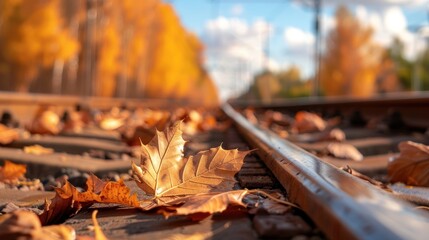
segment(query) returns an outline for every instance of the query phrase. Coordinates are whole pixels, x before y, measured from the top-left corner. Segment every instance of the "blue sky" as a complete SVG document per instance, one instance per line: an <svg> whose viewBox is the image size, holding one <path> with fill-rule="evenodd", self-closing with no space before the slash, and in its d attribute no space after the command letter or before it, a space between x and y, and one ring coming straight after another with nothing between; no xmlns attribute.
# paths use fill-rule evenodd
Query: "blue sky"
<svg viewBox="0 0 429 240"><path fill-rule="evenodd" d="M304 76L311 77L313 73L313 64L312 59L313 53L314 37L312 29L314 16L311 9L298 1L288 0L170 0L185 27L199 36L206 46L206 60L208 69L221 91L222 98L226 98L237 94L248 87L254 74L266 67L275 70L284 69L292 65L296 65L301 68ZM423 38L417 39L408 27L427 23L429 0L348 0L349 7L362 22L374 28L376 33L374 39L382 45L387 47L394 36L398 36L409 46L406 55L412 58L416 49L413 45L417 45L422 49L425 44ZM324 26L322 31L325 35L335 24L333 16L337 4L342 0L322 0L324 4L322 13ZM265 50L269 45L269 51Z"/></svg>

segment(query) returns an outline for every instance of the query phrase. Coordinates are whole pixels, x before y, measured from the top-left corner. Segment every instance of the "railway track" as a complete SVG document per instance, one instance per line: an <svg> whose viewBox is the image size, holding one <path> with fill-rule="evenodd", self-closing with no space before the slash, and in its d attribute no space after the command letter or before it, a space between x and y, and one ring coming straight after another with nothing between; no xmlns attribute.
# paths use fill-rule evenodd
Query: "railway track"
<svg viewBox="0 0 429 240"><path fill-rule="evenodd" d="M233 216L217 215L208 220L197 223L174 217L166 220L154 214L144 214L134 209L95 205L99 210L99 222L106 234L114 239L152 237L160 238L193 237L220 239L233 236L238 239L271 238L322 239L425 239L429 228L429 214L423 210L416 209L414 205L374 186L338 168L345 164L378 179L383 179L387 157L395 153L397 142L404 140L424 140L424 131L429 125L425 120L425 114L421 114L429 102L426 97L386 97L381 99L345 101L338 99L328 101L281 103L268 106L254 105L256 118L268 111L278 111L291 117L301 110L316 112L327 118L341 117L343 125L339 124L352 144L363 142L358 149L364 152L363 162L343 160L321 154L325 142L317 141L317 134L289 134L287 140L265 127L251 122L242 113L246 106L237 102L222 107L223 115L217 117L223 120L229 118L235 126L223 129L209 129L190 136L185 147L185 156L223 143L224 148L257 149L256 153L246 157L243 167L237 175L238 188L262 188L281 195L299 206L303 210L291 209L280 214L265 213L237 214ZM27 164L29 177L43 178L44 183L55 183L56 178L66 175L75 184L82 187L88 172L111 178L127 177L129 160L138 162L132 148L128 147L114 131L92 130L76 134L71 133L51 136L33 136L0 148L0 160L7 159ZM81 103L83 99L39 96L9 97L0 98L2 110L8 109L17 120L30 119L28 105L35 109L34 104L57 103L57 110L72 109L75 104ZM64 222L75 228L78 234L91 234L87 227L91 222L90 211L84 211ZM47 157L28 154L19 149L35 144L53 148L55 152ZM104 99L93 99L85 101L92 107L108 109L113 106L123 105L124 101L111 101ZM155 103L132 101L129 106L172 110L176 107L164 102ZM15 204L29 203L25 199L34 198L27 193L16 193ZM382 128L363 129L374 117ZM4 194L0 194L0 206L5 206L8 200ZM18 106L15 114L10 106ZM136 190L136 186L130 183L130 188Z"/></svg>

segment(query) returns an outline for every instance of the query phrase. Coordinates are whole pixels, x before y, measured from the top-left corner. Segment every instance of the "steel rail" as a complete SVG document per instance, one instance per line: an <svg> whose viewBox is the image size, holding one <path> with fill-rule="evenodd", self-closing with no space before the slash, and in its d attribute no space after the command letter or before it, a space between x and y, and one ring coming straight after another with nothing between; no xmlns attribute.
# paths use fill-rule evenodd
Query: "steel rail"
<svg viewBox="0 0 429 240"><path fill-rule="evenodd" d="M257 151L260 156L286 190L291 201L299 205L325 234L331 239L427 239L429 232L429 213L415 209L411 204L395 198L364 181L357 178L322 161L315 156L270 132L259 128L248 121L239 113L234 110L230 105L226 104L221 108L235 123L241 133Z"/></svg>

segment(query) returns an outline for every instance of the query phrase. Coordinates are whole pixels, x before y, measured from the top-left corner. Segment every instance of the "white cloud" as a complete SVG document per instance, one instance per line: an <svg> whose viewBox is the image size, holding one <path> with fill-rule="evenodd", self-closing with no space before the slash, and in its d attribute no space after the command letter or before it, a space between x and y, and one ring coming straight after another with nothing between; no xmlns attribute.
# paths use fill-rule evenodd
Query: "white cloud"
<svg viewBox="0 0 429 240"><path fill-rule="evenodd" d="M358 6L356 9L356 17L363 23L374 28L374 40L384 47L388 47L392 42L394 38L400 39L404 44L404 54L409 59L413 59L417 52L421 51L425 46L425 42L423 38L415 33L410 31L407 27L407 21L401 9L396 6L391 6L379 11L370 11L366 8L362 6Z"/></svg>
<svg viewBox="0 0 429 240"><path fill-rule="evenodd" d="M286 44L288 48L293 49L299 49L299 50L303 49L305 50L309 48L309 46L313 46L315 41L315 38L313 34L309 32L306 32L298 28L292 27L287 27L284 32L284 39Z"/></svg>
<svg viewBox="0 0 429 240"><path fill-rule="evenodd" d="M425 47L425 41L422 37L426 34L427 39L429 36L429 27L425 33L423 28L418 35L408 29L407 19L400 8L396 6L390 6L383 8L369 10L361 5L355 6L355 15L361 23L370 26L374 29L374 41L384 47L389 47L395 37L400 39L404 44L404 54L409 59L413 59L418 51L422 51ZM301 29L289 26L285 28L283 37L286 45L286 53L292 64L296 64L302 68L304 73L308 75L313 72L313 64L314 44L315 38L313 33L305 31ZM336 19L332 16L322 15L322 45L324 45L327 35L336 25ZM379 3L391 4L396 1L375 1ZM397 0L396 3L402 2ZM419 1L412 1L416 3Z"/></svg>
<svg viewBox="0 0 429 240"><path fill-rule="evenodd" d="M232 6L231 10L231 14L235 16L238 16L242 14L244 10L243 5L239 4L236 4Z"/></svg>
<svg viewBox="0 0 429 240"><path fill-rule="evenodd" d="M260 19L250 23L238 18L233 18L219 17L207 22L205 28L202 38L206 46L206 64L220 91L222 99L235 95L248 88L254 74L265 67L272 68L278 68L278 64L272 59L267 59L265 52L266 43L270 34L274 31L273 26L264 20Z"/></svg>
<svg viewBox="0 0 429 240"><path fill-rule="evenodd" d="M422 6L429 3L429 0L349 0L346 2L343 0L325 0L324 3L327 4L337 5L342 4L349 4L362 5L374 7L383 7L398 6L413 7L417 7Z"/></svg>

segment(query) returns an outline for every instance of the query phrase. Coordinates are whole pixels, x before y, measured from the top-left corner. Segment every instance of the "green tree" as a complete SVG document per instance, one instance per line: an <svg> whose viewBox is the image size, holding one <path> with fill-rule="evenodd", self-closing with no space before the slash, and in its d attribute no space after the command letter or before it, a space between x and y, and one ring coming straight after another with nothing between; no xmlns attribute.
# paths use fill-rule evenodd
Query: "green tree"
<svg viewBox="0 0 429 240"><path fill-rule="evenodd" d="M397 77L398 78L403 89L407 90L411 90L412 85L413 63L405 58L404 53L404 45L399 38L395 38L391 45L387 50L387 57L391 59L393 61L394 65L395 72Z"/></svg>

